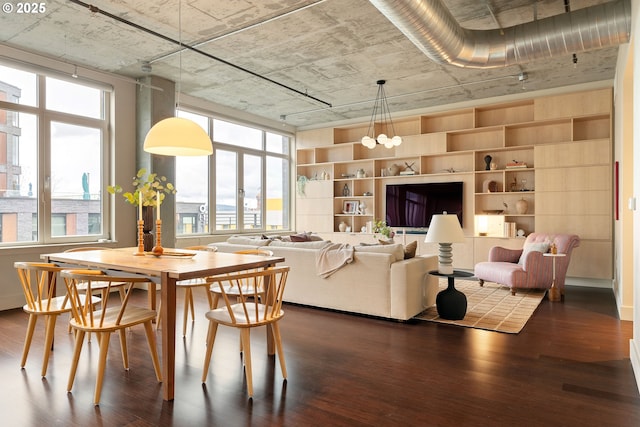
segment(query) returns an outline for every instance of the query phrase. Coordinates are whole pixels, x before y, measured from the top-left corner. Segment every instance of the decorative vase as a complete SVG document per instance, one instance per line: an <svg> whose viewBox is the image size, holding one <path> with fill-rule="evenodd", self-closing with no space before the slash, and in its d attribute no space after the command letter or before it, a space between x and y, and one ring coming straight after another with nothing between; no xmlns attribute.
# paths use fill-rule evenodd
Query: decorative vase
<svg viewBox="0 0 640 427"><path fill-rule="evenodd" d="M399 174L400 168L397 164L394 163L388 168L389 176L395 176Z"/></svg>
<svg viewBox="0 0 640 427"><path fill-rule="evenodd" d="M484 158L484 160L486 164L485 170L490 170L491 163L492 157L490 155L486 155Z"/></svg>
<svg viewBox="0 0 640 427"><path fill-rule="evenodd" d="M154 236L152 232L154 225L154 211L152 206L142 206L142 218L144 222L143 229L143 241L144 251L147 252L151 251L154 245Z"/></svg>
<svg viewBox="0 0 640 427"><path fill-rule="evenodd" d="M516 210L518 214L526 214L528 210L528 202L524 199L522 198L516 202Z"/></svg>
<svg viewBox="0 0 640 427"><path fill-rule="evenodd" d="M340 221L339 228L338 226L340 232L345 232L347 227L346 223L343 220L341 223Z"/></svg>

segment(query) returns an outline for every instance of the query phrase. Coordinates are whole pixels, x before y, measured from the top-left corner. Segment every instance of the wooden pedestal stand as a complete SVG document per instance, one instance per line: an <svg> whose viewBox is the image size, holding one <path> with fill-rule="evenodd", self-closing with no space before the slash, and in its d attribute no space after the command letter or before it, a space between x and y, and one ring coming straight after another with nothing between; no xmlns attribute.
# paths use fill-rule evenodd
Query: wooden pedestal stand
<svg viewBox="0 0 640 427"><path fill-rule="evenodd" d="M552 285L548 293L548 299L551 301L561 301L561 293L560 289L556 285L556 258L561 257L565 257L567 254L555 253L544 253L543 256L552 257L552 261L553 275Z"/></svg>

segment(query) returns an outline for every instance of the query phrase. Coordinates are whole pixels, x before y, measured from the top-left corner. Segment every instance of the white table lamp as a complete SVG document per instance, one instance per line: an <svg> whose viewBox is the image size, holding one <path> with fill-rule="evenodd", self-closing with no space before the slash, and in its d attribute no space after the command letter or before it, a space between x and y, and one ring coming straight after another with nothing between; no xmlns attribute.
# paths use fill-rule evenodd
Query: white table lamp
<svg viewBox="0 0 640 427"><path fill-rule="evenodd" d="M439 274L453 274L452 253L452 243L459 243L464 242L464 235L457 216L453 214L448 215L446 211L441 214L437 214L433 215L431 221L425 240L426 243L439 243L438 270Z"/></svg>

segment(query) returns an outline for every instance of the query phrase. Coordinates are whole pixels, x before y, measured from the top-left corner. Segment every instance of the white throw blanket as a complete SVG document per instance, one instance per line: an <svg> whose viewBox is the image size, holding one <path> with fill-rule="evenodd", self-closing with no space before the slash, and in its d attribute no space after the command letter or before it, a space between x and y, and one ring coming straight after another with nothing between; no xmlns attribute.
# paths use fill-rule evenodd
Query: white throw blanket
<svg viewBox="0 0 640 427"><path fill-rule="evenodd" d="M316 255L316 267L318 276L325 279L345 265L353 261L354 248L348 244L333 243L326 246L319 251Z"/></svg>

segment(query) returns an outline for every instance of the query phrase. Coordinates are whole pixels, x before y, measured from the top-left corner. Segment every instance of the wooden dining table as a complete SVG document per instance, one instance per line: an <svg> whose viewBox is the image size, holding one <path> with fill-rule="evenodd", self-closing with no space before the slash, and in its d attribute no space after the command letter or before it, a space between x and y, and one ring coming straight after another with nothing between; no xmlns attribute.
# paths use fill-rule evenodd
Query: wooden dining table
<svg viewBox="0 0 640 427"><path fill-rule="evenodd" d="M225 253L206 251L187 251L176 249L165 249L165 255L157 257L149 253L139 254L136 248L119 248L106 250L97 250L43 254L41 258L48 262L54 262L63 266L77 266L94 268L109 272L114 271L147 276L151 282L161 285L161 317L162 337L161 342L163 393L163 400L173 400L175 395L176 304L176 281L200 278L215 275L253 269L266 268L284 261L284 257ZM271 345L269 349L270 355L274 351Z"/></svg>

